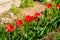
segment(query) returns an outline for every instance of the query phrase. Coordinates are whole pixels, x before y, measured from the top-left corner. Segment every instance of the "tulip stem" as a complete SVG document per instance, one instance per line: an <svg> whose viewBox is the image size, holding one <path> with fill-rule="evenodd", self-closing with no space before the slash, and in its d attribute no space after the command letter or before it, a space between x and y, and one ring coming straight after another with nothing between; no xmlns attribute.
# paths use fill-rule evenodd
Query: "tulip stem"
<svg viewBox="0 0 60 40"><path fill-rule="evenodd" d="M12 40L12 31L9 35L9 40Z"/></svg>
<svg viewBox="0 0 60 40"><path fill-rule="evenodd" d="M37 27L40 19L38 17L36 24Z"/></svg>

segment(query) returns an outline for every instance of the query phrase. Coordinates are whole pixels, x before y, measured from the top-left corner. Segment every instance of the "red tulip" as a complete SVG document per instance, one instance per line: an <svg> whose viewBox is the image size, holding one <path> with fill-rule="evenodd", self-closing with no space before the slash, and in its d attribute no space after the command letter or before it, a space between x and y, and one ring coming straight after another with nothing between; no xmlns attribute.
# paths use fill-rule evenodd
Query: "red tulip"
<svg viewBox="0 0 60 40"><path fill-rule="evenodd" d="M32 21L37 19L36 18L36 17L32 16Z"/></svg>
<svg viewBox="0 0 60 40"><path fill-rule="evenodd" d="M59 5L57 4L54 6L58 9L59 9Z"/></svg>
<svg viewBox="0 0 60 40"><path fill-rule="evenodd" d="M31 22L32 20L32 16L28 15L24 17L24 20L27 22Z"/></svg>
<svg viewBox="0 0 60 40"><path fill-rule="evenodd" d="M39 11L38 13L37 11L34 15L34 17L39 17L40 15Z"/></svg>
<svg viewBox="0 0 60 40"><path fill-rule="evenodd" d="M11 24L7 24L6 27L7 31L10 32L14 31L14 26Z"/></svg>
<svg viewBox="0 0 60 40"><path fill-rule="evenodd" d="M50 3L49 2L46 6L49 8L52 8L52 4Z"/></svg>
<svg viewBox="0 0 60 40"><path fill-rule="evenodd" d="M17 20L16 23L17 26L22 26L23 25L23 21L21 20Z"/></svg>

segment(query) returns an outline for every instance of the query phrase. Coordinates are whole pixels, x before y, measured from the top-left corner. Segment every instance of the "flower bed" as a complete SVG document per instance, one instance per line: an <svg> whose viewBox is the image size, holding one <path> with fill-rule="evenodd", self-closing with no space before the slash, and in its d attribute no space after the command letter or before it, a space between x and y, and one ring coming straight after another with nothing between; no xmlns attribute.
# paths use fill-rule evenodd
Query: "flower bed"
<svg viewBox="0 0 60 40"><path fill-rule="evenodd" d="M5 22L5 21L7 21L7 19L4 19L4 22L3 23L1 23L1 27L0 27L0 40L37 40L37 39L40 39L43 38L46 34L48 34L49 32L51 32L60 26L60 4L58 3L58 1L52 1L49 3L48 2L42 1L43 4L46 5L45 11L44 12L39 12L37 11L35 13L33 13L33 15L24 15L23 17L20 16L19 18L17 18L17 19L11 22L8 21L8 22ZM7 12L13 12L8 14L12 14L12 15L10 15L10 16L12 19L15 17L15 15L18 15L18 13L20 13L19 9L17 7L15 7L15 5L12 6L12 9ZM29 7L29 6L32 6L33 7L32 5L34 5L34 1L33 0L26 0L26 1L23 0L21 6L23 8L28 6ZM32 4L31 3L32 2ZM13 13L15 13L13 14ZM42 15L42 14L44 14ZM58 3L58 4L57 3ZM9 20L9 19L8 20Z"/></svg>

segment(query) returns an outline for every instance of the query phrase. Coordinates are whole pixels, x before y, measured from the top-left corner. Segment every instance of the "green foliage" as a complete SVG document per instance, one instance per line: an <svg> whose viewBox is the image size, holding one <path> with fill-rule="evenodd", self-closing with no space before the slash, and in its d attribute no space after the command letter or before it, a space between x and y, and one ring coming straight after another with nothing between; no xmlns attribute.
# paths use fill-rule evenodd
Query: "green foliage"
<svg viewBox="0 0 60 40"><path fill-rule="evenodd" d="M39 0L37 1L43 2L43 0Z"/></svg>
<svg viewBox="0 0 60 40"><path fill-rule="evenodd" d="M34 1L32 0L22 0L21 7L24 7L22 8L29 6L33 6L34 5Z"/></svg>
<svg viewBox="0 0 60 40"><path fill-rule="evenodd" d="M60 4L60 0L55 0L56 3Z"/></svg>
<svg viewBox="0 0 60 40"><path fill-rule="evenodd" d="M54 39L56 40L60 40L60 32L56 32L54 35Z"/></svg>
<svg viewBox="0 0 60 40"><path fill-rule="evenodd" d="M21 13L20 12L16 6L14 5L12 5L12 7L10 11L11 12L13 12L15 14Z"/></svg>

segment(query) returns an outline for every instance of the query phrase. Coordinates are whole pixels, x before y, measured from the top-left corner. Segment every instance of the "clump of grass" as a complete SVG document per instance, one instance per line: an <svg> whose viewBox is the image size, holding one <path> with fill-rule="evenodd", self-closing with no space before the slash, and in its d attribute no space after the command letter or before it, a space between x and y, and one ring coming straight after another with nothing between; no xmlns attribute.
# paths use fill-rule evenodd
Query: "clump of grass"
<svg viewBox="0 0 60 40"><path fill-rule="evenodd" d="M21 7L23 8L29 6L33 6L34 5L34 1L32 0L22 0Z"/></svg>
<svg viewBox="0 0 60 40"><path fill-rule="evenodd" d="M14 12L12 13L16 14L20 13L19 9L14 5L12 5L12 7L10 11L10 12Z"/></svg>

